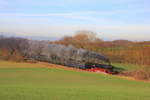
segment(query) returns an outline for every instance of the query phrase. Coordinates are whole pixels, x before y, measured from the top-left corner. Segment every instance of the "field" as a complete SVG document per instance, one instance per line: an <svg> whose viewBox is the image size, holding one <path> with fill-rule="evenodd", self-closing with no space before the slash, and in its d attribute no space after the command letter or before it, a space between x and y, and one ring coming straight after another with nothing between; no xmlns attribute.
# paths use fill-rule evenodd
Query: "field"
<svg viewBox="0 0 150 100"><path fill-rule="evenodd" d="M19 63L0 61L0 100L150 100L150 83L146 82L132 80L128 80L124 79L114 76L95 73L85 72L75 71L56 68L47 68L40 64Z"/></svg>
<svg viewBox="0 0 150 100"><path fill-rule="evenodd" d="M141 67L146 67L146 65L141 65L129 64L125 64L117 63L113 63L112 65L118 68L120 68L124 70L125 71L134 71L140 68Z"/></svg>

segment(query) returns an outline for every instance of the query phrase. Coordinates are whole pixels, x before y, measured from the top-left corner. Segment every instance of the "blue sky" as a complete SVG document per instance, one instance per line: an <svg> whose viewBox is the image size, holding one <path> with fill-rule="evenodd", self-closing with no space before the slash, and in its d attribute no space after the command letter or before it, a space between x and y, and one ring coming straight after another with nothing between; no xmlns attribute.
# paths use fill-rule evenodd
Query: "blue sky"
<svg viewBox="0 0 150 100"><path fill-rule="evenodd" d="M72 35L78 30L90 30L96 32L98 37L109 40L119 39L140 40L150 40L150 1L148 0L0 0L0 31L6 34L11 33L15 35L30 36L35 36L50 37L59 38L65 35Z"/></svg>

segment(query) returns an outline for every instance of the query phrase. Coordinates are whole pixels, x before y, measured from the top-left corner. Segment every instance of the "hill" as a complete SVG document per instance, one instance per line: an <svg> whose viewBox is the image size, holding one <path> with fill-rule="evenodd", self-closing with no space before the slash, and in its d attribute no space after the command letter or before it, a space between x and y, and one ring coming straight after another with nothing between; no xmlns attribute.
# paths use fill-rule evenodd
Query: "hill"
<svg viewBox="0 0 150 100"><path fill-rule="evenodd" d="M148 82L144 82L132 80L128 80L116 77L116 76L107 75L94 73L84 72L72 70L68 70L53 66L54 67L47 68L43 65L40 63L33 64L29 63L20 63L8 62L0 61L0 99L3 100L149 100L150 96L149 94L150 92L150 85Z"/></svg>

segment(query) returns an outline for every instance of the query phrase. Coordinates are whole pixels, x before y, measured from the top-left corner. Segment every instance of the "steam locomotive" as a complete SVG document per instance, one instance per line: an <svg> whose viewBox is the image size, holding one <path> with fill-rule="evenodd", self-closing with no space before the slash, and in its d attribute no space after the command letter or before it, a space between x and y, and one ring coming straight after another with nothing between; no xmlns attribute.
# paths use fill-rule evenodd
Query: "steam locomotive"
<svg viewBox="0 0 150 100"><path fill-rule="evenodd" d="M110 74L116 74L119 72L115 71L115 67L111 65L104 64L90 63L88 62L87 64L86 62L83 70L93 72L105 73Z"/></svg>

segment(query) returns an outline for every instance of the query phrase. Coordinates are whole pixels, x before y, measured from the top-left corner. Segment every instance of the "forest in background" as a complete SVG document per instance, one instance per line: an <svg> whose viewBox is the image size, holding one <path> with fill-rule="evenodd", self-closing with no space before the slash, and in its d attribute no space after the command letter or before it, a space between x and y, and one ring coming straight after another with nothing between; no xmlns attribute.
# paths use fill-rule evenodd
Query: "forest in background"
<svg viewBox="0 0 150 100"><path fill-rule="evenodd" d="M53 43L65 45L72 45L78 48L82 48L93 51L104 54L110 58L111 62L116 63L126 63L135 64L146 65L150 65L150 41L144 41L138 42L126 40L122 40L106 41L101 40L103 39L98 38L94 32L88 31L79 31L73 36L66 36L59 40L54 42L51 43Z"/></svg>
<svg viewBox="0 0 150 100"><path fill-rule="evenodd" d="M73 36L66 36L61 39L57 41L46 41L49 42L51 44L59 44L67 46L71 45L77 48L80 48L96 52L108 56L113 63L126 63L135 64L146 65L150 65L150 41L145 41L137 42L125 40L124 40L104 41L97 37L96 34L90 31L79 31ZM19 38L11 38L7 40L4 39L3 36L0 36L0 57L6 59L13 59L22 60L25 56L26 55L22 55L22 50L28 47L27 41L28 41L27 39ZM5 42L6 42L6 44L2 44ZM16 40L18 41L15 41Z"/></svg>
<svg viewBox="0 0 150 100"><path fill-rule="evenodd" d="M90 31L79 31L73 36L66 36L59 40L55 41L48 41L30 40L22 38L14 37L10 37L0 36L0 60L9 60L21 62L21 61L25 61L29 58L35 59L36 60L52 62L60 64L69 65L67 64L74 66L82 66L81 62L85 61L89 61L90 56L94 58L91 58L92 61L97 61L94 57L99 57L104 60L108 59L104 57L107 56L110 59L111 63L134 64L140 66L145 65L148 67L142 67L137 70L133 72L128 72L124 73L124 75L128 75L136 77L142 79L150 79L150 41L143 41L139 42L124 40L104 41L102 39L98 38L94 32ZM79 62L77 63L75 65L75 62ZM102 54L106 56L101 55Z"/></svg>

